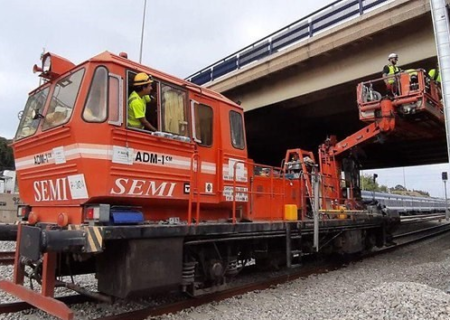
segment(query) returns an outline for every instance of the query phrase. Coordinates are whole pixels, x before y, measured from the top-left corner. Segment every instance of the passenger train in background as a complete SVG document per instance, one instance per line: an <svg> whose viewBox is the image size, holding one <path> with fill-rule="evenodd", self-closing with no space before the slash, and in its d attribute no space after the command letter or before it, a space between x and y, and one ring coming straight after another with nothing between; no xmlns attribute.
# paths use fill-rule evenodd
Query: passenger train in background
<svg viewBox="0 0 450 320"><path fill-rule="evenodd" d="M430 213L445 212L445 200L440 198L424 197L420 197L407 195L403 195L379 192L367 191L362 191L362 197L365 202L370 202L374 200L383 207L392 210L397 210L402 215L406 215L424 213Z"/></svg>

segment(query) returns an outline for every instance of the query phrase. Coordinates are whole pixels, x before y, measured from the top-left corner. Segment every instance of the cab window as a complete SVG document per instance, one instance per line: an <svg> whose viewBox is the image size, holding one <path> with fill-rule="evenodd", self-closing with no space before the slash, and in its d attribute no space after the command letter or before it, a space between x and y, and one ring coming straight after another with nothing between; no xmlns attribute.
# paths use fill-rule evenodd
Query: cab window
<svg viewBox="0 0 450 320"><path fill-rule="evenodd" d="M105 67L100 67L96 69L87 98L85 107L83 113L83 119L89 122L102 122L106 120L107 112L107 88L108 72Z"/></svg>
<svg viewBox="0 0 450 320"><path fill-rule="evenodd" d="M40 114L42 113L47 100L49 92L49 87L44 89L29 96L23 112L19 113L20 118L20 122L15 138L16 140L23 138L33 135L36 131L40 121L43 116Z"/></svg>
<svg viewBox="0 0 450 320"><path fill-rule="evenodd" d="M158 115L159 91L159 82L155 78L152 84L152 89L150 95L145 95L142 100L146 102L145 115L145 119L155 128L159 131ZM144 130L139 123L131 114L132 110L130 110L129 103L131 94L137 89L133 86L134 78L137 74L136 72L128 71L127 78L128 82L127 103L127 127L131 129L138 130Z"/></svg>
<svg viewBox="0 0 450 320"><path fill-rule="evenodd" d="M199 145L206 146L211 146L213 139L213 112L212 108L206 105L202 104L194 103L194 108L195 130L195 138Z"/></svg>
<svg viewBox="0 0 450 320"><path fill-rule="evenodd" d="M239 113L235 111L230 111L229 117L230 117L231 139L232 144L234 148L241 149L245 149L244 135L243 122L242 115Z"/></svg>
<svg viewBox="0 0 450 320"><path fill-rule="evenodd" d="M123 120L123 112L119 101L123 101L122 96L121 77L114 75L109 75L109 93L108 97L109 109L109 123L120 126Z"/></svg>
<svg viewBox="0 0 450 320"><path fill-rule="evenodd" d="M72 114L74 106L79 90L84 73L84 69L81 69L57 82L54 89L50 104L44 117L44 121L42 127L43 130L49 129L63 124L67 123Z"/></svg>
<svg viewBox="0 0 450 320"><path fill-rule="evenodd" d="M183 91L165 84L161 84L161 99L162 127L162 131L178 135L184 136L188 136L188 125L186 109L186 92Z"/></svg>

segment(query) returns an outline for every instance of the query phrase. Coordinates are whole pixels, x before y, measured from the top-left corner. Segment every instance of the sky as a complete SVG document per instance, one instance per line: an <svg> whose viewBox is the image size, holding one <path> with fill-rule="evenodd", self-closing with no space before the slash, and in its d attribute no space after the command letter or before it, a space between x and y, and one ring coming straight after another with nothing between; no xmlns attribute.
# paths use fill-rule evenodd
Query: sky
<svg viewBox="0 0 450 320"><path fill-rule="evenodd" d="M144 0L73 0L69 1L53 0L0 0L0 136L10 138L14 136L18 123L17 113L23 109L29 92L39 84L39 78L32 71L33 64L40 64L39 58L44 49L66 58L76 64L80 63L106 50L114 53L127 52L130 60L139 61ZM248 0L244 1L230 0L147 0L142 63L173 75L184 78L234 52L334 1L326 0ZM423 168L405 168L406 179L403 179L403 168L388 171L376 170L379 183L392 187L405 181L407 189L418 189L428 191L434 196L444 197L440 171L450 171L448 164Z"/></svg>
<svg viewBox="0 0 450 320"><path fill-rule="evenodd" d="M448 163L444 164L440 164L424 166L407 167L403 167L387 169L365 170L360 173L371 176L375 173L378 175L377 181L379 185L384 185L392 188L398 185L404 186L409 190L418 190L430 192L430 196L444 198L445 194L444 183L442 180L442 172L448 172L450 178L450 167ZM447 181L447 187L448 199L450 199L450 181Z"/></svg>

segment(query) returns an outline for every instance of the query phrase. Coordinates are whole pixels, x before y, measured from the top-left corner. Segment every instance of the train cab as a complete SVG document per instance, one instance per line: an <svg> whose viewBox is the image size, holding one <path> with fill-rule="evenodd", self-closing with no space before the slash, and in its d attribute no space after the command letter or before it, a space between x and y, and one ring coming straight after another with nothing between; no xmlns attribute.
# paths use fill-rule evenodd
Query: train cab
<svg viewBox="0 0 450 320"><path fill-rule="evenodd" d="M45 83L30 93L13 143L19 184L24 202L32 207L28 220L33 223L59 220L63 225L83 223L89 219L95 222L138 223L144 221L158 221L173 217L182 221L195 220L194 216L190 218L192 203L202 203L202 219L213 220L231 218L230 214L232 189L248 190L248 161L242 108L219 94L130 61L126 57L104 52L76 66L62 57L49 53L43 56L42 67L34 67ZM127 97L133 92L133 78L142 71L153 78L151 97L147 99L146 118L157 130L151 131L129 126ZM110 215L99 215L98 204L109 204ZM239 210L243 216L248 215L245 205ZM169 199L172 205L165 203Z"/></svg>

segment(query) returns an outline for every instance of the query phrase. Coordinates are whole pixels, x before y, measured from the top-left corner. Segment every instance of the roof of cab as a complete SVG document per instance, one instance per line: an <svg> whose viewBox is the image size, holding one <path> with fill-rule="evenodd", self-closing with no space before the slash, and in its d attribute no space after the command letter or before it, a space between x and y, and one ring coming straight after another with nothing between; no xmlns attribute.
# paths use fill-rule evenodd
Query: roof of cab
<svg viewBox="0 0 450 320"><path fill-rule="evenodd" d="M93 57L86 62L92 61L93 62L111 62L122 65L131 69L138 71L144 71L150 74L155 77L175 84L184 87L188 88L195 92L197 92L215 99L220 100L237 108L242 110L243 108L239 105L227 98L221 94L193 83L165 73L138 63L123 57L114 54L107 51L105 51Z"/></svg>

